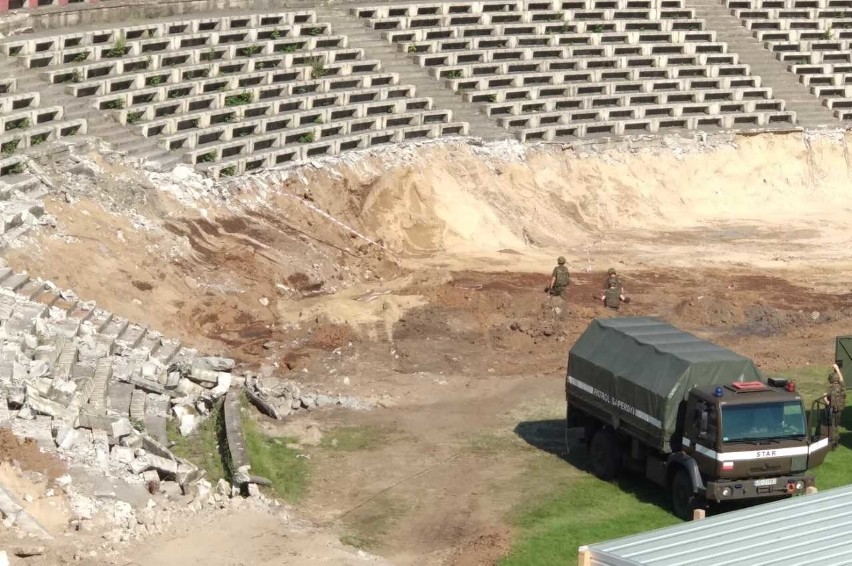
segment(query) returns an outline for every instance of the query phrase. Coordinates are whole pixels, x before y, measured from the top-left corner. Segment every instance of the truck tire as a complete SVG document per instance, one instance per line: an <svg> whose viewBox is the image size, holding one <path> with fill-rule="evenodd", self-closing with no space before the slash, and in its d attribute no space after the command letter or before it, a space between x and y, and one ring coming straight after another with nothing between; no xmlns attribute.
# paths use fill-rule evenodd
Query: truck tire
<svg viewBox="0 0 852 566"><path fill-rule="evenodd" d="M611 429L599 428L593 434L590 447L591 465L593 473L602 480L609 480L617 476L620 460L620 456L615 435Z"/></svg>
<svg viewBox="0 0 852 566"><path fill-rule="evenodd" d="M674 514L681 519L687 521L693 519L693 512L697 507L699 498L695 492L689 475L684 468L678 466L678 470L673 476L670 487L671 504Z"/></svg>

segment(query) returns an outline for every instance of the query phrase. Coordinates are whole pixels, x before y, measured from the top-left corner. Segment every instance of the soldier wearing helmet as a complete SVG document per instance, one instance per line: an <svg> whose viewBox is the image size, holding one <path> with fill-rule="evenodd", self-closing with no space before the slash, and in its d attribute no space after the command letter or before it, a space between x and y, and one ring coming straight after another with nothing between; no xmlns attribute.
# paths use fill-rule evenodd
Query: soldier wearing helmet
<svg viewBox="0 0 852 566"><path fill-rule="evenodd" d="M830 443L836 448L839 441L839 428L841 424L841 420L842 412L846 404L846 395L844 379L838 362L833 365L833 371L828 375L829 389L821 401L825 404L826 418L831 433Z"/></svg>
<svg viewBox="0 0 852 566"><path fill-rule="evenodd" d="M557 265L553 270L550 283L546 290L552 296L561 296L570 283L570 274L568 268L565 266L566 260L564 256L560 256L557 260Z"/></svg>
<svg viewBox="0 0 852 566"><path fill-rule="evenodd" d="M619 308L613 305L618 304L620 307L620 302L630 302L625 296L623 284L615 268L610 267L607 272L607 277L604 284L604 288L601 296L601 300L604 301L605 305L611 308ZM615 297L619 298L616 302L610 301L610 304L606 304L605 298L608 293L611 297Z"/></svg>

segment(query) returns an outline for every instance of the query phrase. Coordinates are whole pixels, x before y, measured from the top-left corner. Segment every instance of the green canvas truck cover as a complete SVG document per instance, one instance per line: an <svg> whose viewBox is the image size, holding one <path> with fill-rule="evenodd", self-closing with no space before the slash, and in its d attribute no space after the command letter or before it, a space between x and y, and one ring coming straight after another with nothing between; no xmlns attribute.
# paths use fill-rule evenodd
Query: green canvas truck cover
<svg viewBox="0 0 852 566"><path fill-rule="evenodd" d="M615 416L630 429L638 432L646 443L665 452L670 451L671 441L680 435L678 412L692 387L725 384L737 381L762 380L762 376L751 360L672 326L656 318L644 317L595 319L570 350L566 388L570 405L572 396L592 404Z"/></svg>

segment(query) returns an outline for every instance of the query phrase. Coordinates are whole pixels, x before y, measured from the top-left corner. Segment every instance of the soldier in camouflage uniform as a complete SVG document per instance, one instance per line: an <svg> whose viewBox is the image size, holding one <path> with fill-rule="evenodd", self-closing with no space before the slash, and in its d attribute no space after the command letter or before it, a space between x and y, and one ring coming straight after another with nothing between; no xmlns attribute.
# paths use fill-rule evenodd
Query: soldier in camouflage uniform
<svg viewBox="0 0 852 566"><path fill-rule="evenodd" d="M618 276L616 270L613 268L609 268L607 272L607 278L604 287L604 291L610 287L610 282L614 281L620 292L623 292L623 285L621 280Z"/></svg>
<svg viewBox="0 0 852 566"><path fill-rule="evenodd" d="M567 267L565 266L566 260L562 255L557 260L557 266L553 269L551 281L546 291L552 296L561 296L570 283L570 274Z"/></svg>
<svg viewBox="0 0 852 566"><path fill-rule="evenodd" d="M617 310L620 308L621 302L626 301L620 287L615 279L608 279L608 287L604 292L601 298L605 307Z"/></svg>
<svg viewBox="0 0 852 566"><path fill-rule="evenodd" d="M846 399L845 384L843 376L838 364L836 362L833 367L833 372L828 376L829 384L829 389L822 400L826 407L826 417L827 423L831 428L831 436L830 441L836 449L839 441L839 429L841 422L842 412L846 404Z"/></svg>

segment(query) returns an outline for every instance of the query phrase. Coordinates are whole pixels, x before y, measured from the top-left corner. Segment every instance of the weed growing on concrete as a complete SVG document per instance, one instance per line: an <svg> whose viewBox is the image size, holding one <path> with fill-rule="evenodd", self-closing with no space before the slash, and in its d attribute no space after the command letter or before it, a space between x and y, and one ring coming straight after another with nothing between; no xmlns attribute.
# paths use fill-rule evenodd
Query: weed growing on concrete
<svg viewBox="0 0 852 566"><path fill-rule="evenodd" d="M280 31L276 28L271 32L269 37L274 40L279 38L281 35Z"/></svg>
<svg viewBox="0 0 852 566"><path fill-rule="evenodd" d="M822 40L831 40L833 37L833 29L829 27L829 28L825 30L821 37Z"/></svg>
<svg viewBox="0 0 852 566"><path fill-rule="evenodd" d="M418 51L418 49L416 45L414 44L412 44L408 46L407 51L409 53L417 53Z"/></svg>
<svg viewBox="0 0 852 566"><path fill-rule="evenodd" d="M7 157L12 155L17 149L20 143L20 139L14 139L0 144L0 152L3 156Z"/></svg>
<svg viewBox="0 0 852 566"><path fill-rule="evenodd" d="M219 172L221 176L231 176L235 175L236 171L236 167L234 166L223 167Z"/></svg>
<svg viewBox="0 0 852 566"><path fill-rule="evenodd" d="M225 106L230 107L242 105L247 104L253 102L253 93L248 91L225 97Z"/></svg>
<svg viewBox="0 0 852 566"><path fill-rule="evenodd" d="M452 70L454 71L449 71L445 76L446 78L451 79L458 79L462 77L462 71L458 70Z"/></svg>
<svg viewBox="0 0 852 566"><path fill-rule="evenodd" d="M604 31L604 26L599 24L595 25L594 25L590 28L592 33L603 33Z"/></svg>
<svg viewBox="0 0 852 566"><path fill-rule="evenodd" d="M41 144L47 141L48 137L48 133L39 134L31 137L30 142L31 146L36 146Z"/></svg>
<svg viewBox="0 0 852 566"><path fill-rule="evenodd" d="M89 51L83 51L77 54L76 54L72 60L72 62L78 63L86 61L90 53Z"/></svg>
<svg viewBox="0 0 852 566"><path fill-rule="evenodd" d="M328 71L325 67L324 63L324 59L320 57L317 57L309 60L311 67L311 78L316 79L320 78L328 74Z"/></svg>
<svg viewBox="0 0 852 566"><path fill-rule="evenodd" d="M209 152L198 156L196 163L204 163L215 162L216 158L215 152Z"/></svg>
<svg viewBox="0 0 852 566"><path fill-rule="evenodd" d="M251 57L258 53L262 50L262 47L258 45L251 45L237 50L237 55L243 57Z"/></svg>
<svg viewBox="0 0 852 566"><path fill-rule="evenodd" d="M31 127L31 120L27 117L8 123L7 122L6 130L26 129Z"/></svg>
<svg viewBox="0 0 852 566"><path fill-rule="evenodd" d="M122 109L125 107L125 103L123 99L118 98L107 102L104 107L107 109L116 110Z"/></svg>
<svg viewBox="0 0 852 566"><path fill-rule="evenodd" d="M157 76L153 76L147 77L145 82L147 87L148 86L155 86L161 84L163 81L163 77L160 75L155 75Z"/></svg>
<svg viewBox="0 0 852 566"><path fill-rule="evenodd" d="M315 141L315 137L313 133L312 132L308 132L299 137L298 140L301 143L311 143Z"/></svg>
<svg viewBox="0 0 852 566"><path fill-rule="evenodd" d="M115 58L124 56L127 52L129 50L126 45L126 39L124 34L120 34L116 40L112 48L106 52L105 56L109 58Z"/></svg>
<svg viewBox="0 0 852 566"><path fill-rule="evenodd" d="M24 164L21 162L15 164L8 168L8 172L10 175L14 175L21 174L24 172L25 168Z"/></svg>

